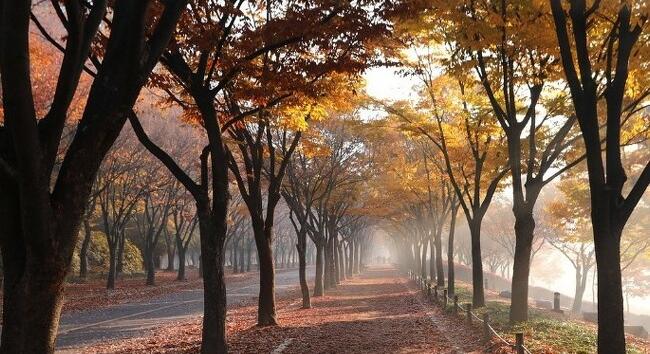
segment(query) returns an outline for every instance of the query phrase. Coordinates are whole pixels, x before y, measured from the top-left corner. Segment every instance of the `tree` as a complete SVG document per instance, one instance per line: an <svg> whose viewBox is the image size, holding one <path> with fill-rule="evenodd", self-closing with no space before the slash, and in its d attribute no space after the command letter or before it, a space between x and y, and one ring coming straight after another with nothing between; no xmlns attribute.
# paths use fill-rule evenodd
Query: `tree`
<svg viewBox="0 0 650 354"><path fill-rule="evenodd" d="M546 236L548 243L566 257L575 269L575 291L572 312L580 314L582 307L583 296L586 289L589 272L595 264L594 255L595 251L591 239L589 238L590 226L588 219L588 206L589 202L586 179L570 178L561 181L559 187L562 197L553 201L545 208L551 219L550 223L553 231Z"/></svg>
<svg viewBox="0 0 650 354"><path fill-rule="evenodd" d="M640 69L647 60L646 50L648 10L645 3L633 8L631 3L624 2L619 4L596 1L589 5L583 0L570 1L567 11L562 0L551 0L551 6L564 74L569 88L586 153L592 223L598 276L598 353L625 353L624 316L620 256L622 232L628 220L650 183L650 163L641 164L642 171L629 189L624 190L628 178L622 157L622 128L625 123L639 119L639 108L643 106L649 92L641 78L631 80L629 73ZM604 155L600 152L604 141Z"/></svg>
<svg viewBox="0 0 650 354"><path fill-rule="evenodd" d="M250 215L253 232L257 248L260 267L260 294L258 300L258 325L277 325L275 310L274 277L274 267L272 249L275 209L281 197L280 190L288 162L298 143L301 135L301 131L290 133L288 127L280 128L283 132L280 139L275 138L268 112L265 117L250 123L246 122L232 125L229 131L233 139L240 141L237 145L243 161L242 170L229 149L229 165ZM263 173L268 187L263 197ZM268 151L268 162L265 155Z"/></svg>
<svg viewBox="0 0 650 354"><path fill-rule="evenodd" d="M335 285L333 244L334 236L345 223L341 219L349 206L346 197L354 197L357 190L350 188L361 181L367 170L367 161L364 157L364 138L358 134L353 133L356 122L356 112L343 111L329 110L327 119L313 123L313 127L305 132L306 137L298 147L287 167L287 175L282 188L282 194L290 210L290 216L293 220L298 239L298 247L306 250L307 236L313 241L316 247L316 268L314 296L322 296L325 289ZM306 276L300 287L308 292ZM299 261L304 257L299 249ZM303 302L309 299L303 293ZM304 273L302 265L299 272Z"/></svg>
<svg viewBox="0 0 650 354"><path fill-rule="evenodd" d="M405 128L425 137L440 151L448 178L467 220L471 233L473 300L473 306L477 307L484 306L483 276L480 238L482 221L502 178L507 174L509 166L504 160L503 152L499 149L501 140L505 137L499 133L485 109L485 104L472 86L468 88L464 82L455 83L457 90L453 90L453 79L446 77L434 78L432 62L428 60L428 64L417 67L424 85L424 92L428 100L426 113L413 112L409 113L399 109L391 110L406 123Z"/></svg>
<svg viewBox="0 0 650 354"><path fill-rule="evenodd" d="M113 25L109 34L105 34L105 48L98 57L102 64L95 67L97 80L93 81L78 128L62 159L61 167L55 171L54 166L68 112L81 75L107 8L106 1L85 2L66 1L64 11L58 2L52 2L66 30L65 44L58 44L64 52L50 110L43 116L37 116L32 92L29 32L31 0L0 2L0 73L2 84L4 123L0 130L1 151L0 176L0 222L3 226L0 237L5 275L3 303L3 324L1 347L2 352L53 353L61 306L63 284L77 239L79 227L97 171L103 158L122 128L128 111L133 105L176 27L176 23L185 7L186 1L169 1L164 4L152 1L119 1L109 7Z"/></svg>
<svg viewBox="0 0 650 354"><path fill-rule="evenodd" d="M160 237L165 229L169 228L169 215L173 197L174 185L169 179L160 179L160 175L154 172L148 175L148 182L139 203L141 211L136 219L136 224L138 232L142 238L143 244L143 254L145 263L146 277L146 285L155 285L155 263L154 259L156 255L155 250L159 243ZM173 256L168 262L174 262Z"/></svg>
<svg viewBox="0 0 650 354"><path fill-rule="evenodd" d="M365 63L366 53L374 55L374 51L360 52L366 50L365 41L359 40L360 36L376 36L386 33L384 22L367 20L371 15L362 4L341 4L335 1L306 2L300 6L291 2L275 1L272 7L250 1L239 1L233 4L195 1L183 19L182 33L161 58L167 72L157 77L156 86L170 95L168 99L184 108L186 118L206 133L207 143L201 155L201 182L197 183L162 149L153 142L139 126L137 116L130 114L130 120L140 140L150 152L160 159L197 201L201 241L204 284L204 306L202 352L225 351L227 347L225 335L225 285L223 279L223 253L227 227L226 219L228 204L228 127L273 106L284 97L291 96L289 91L274 97L275 90L265 95L263 90L277 85L279 89L293 88L294 79L305 80L305 77L287 75L288 82L265 80L265 60L270 52L290 46L293 50L284 50L292 58L318 61L321 69L311 69L329 72L334 69L316 59L318 53L336 53L336 49L351 48L350 54L357 53L353 58ZM252 104L251 110L233 115L232 101L242 108ZM246 106L239 100L243 97L264 97L261 101L246 102ZM262 312L261 323L269 322L266 309ZM297 72L305 72L298 61ZM262 291L270 294L267 284ZM264 301L272 304L265 295ZM242 79L246 75L253 80ZM283 64L291 64L291 59Z"/></svg>
<svg viewBox="0 0 650 354"><path fill-rule="evenodd" d="M107 289L114 289L116 278L118 274L118 264L121 257L126 239L126 230L127 224L136 210L138 204L146 189L139 179L134 177L143 171L142 167L143 153L133 153L127 150L129 140L123 136L116 144L98 172L95 184L98 190L97 197L99 208L100 220L107 243L110 257L107 278ZM85 228L90 226L85 224Z"/></svg>
<svg viewBox="0 0 650 354"><path fill-rule="evenodd" d="M241 76L231 83L232 87L226 90L225 104L231 115L240 119L227 127L227 134L237 142L234 149L228 148L229 166L249 211L260 264L260 291L258 307L258 325L277 325L275 311L274 274L272 250L274 213L281 196L280 190L288 162L299 142L307 121L320 119L324 114L324 98L334 101L331 96L344 94L346 86L352 86L351 82L373 59L375 54L368 50L373 46L372 42L382 35L382 25L365 24L367 14L351 12L341 19L346 27L339 26L336 30L338 36L345 34L345 40L320 35L311 37L311 41L300 41L293 45L270 50L263 56L258 76ZM325 31L330 30L327 24L320 27ZM254 102L265 102L260 105Z"/></svg>
<svg viewBox="0 0 650 354"><path fill-rule="evenodd" d="M512 205L503 201L499 201L486 215L486 225L485 230L489 238L493 245L495 256L501 261L500 267L502 271L506 270L509 275L516 251L516 234L514 228L515 219L511 212ZM543 248L547 236L553 232L549 227L544 211L538 208L534 214L536 217L536 231L532 242L530 258L531 264L536 256ZM543 192L539 199L544 202L545 195Z"/></svg>
<svg viewBox="0 0 650 354"><path fill-rule="evenodd" d="M311 303L306 273L307 234L315 235L315 231L309 232L309 213L314 203L319 201L324 195L322 186L326 177L325 164L315 164L309 154L314 153L303 143L298 148L289 161L287 166L286 177L281 190L282 196L290 210L289 217L297 237L297 249L299 261L299 279L302 296L302 308L306 309L311 307ZM320 252L320 245L314 240L317 248L316 275L314 294L316 296L322 295L322 252Z"/></svg>
<svg viewBox="0 0 650 354"><path fill-rule="evenodd" d="M513 263L512 296L510 311L510 321L515 322L526 320L528 315L528 286L535 225L533 214L538 197L543 187L563 172L579 163L585 156L564 154L576 140L575 118L563 119L566 112L566 99L563 92L546 83L555 79L558 72L554 42L539 34L552 26L548 9L535 3L526 1L500 1L486 2L464 1L457 3L440 1L435 3L439 10L439 19L430 19L437 25L431 34L424 36L425 40L433 40L448 47L447 57L443 60L445 67L450 75L475 82L482 87L491 108L493 118L506 136L513 196L513 214L515 218L515 255Z"/></svg>

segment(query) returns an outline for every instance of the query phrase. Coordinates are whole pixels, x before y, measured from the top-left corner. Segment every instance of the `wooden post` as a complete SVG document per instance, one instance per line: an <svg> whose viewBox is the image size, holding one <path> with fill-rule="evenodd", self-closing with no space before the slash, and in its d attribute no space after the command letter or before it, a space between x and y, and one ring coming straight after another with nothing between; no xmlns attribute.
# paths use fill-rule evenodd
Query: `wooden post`
<svg viewBox="0 0 650 354"><path fill-rule="evenodd" d="M467 303L466 306L466 310L467 322L470 326L472 323L472 317L471 313L472 305L471 303Z"/></svg>
<svg viewBox="0 0 650 354"><path fill-rule="evenodd" d="M446 309L448 300L447 296L448 294L447 289L443 289L443 309L447 310Z"/></svg>
<svg viewBox="0 0 650 354"><path fill-rule="evenodd" d="M554 298L553 309L555 311L560 311L560 294L559 292L555 292L554 294Z"/></svg>
<svg viewBox="0 0 650 354"><path fill-rule="evenodd" d="M438 302L438 286L436 286L438 285L434 286L434 302Z"/></svg>
<svg viewBox="0 0 650 354"><path fill-rule="evenodd" d="M489 315L488 313L484 313L483 316L483 322L484 338L486 342L490 341L491 337L492 339L492 334L489 327Z"/></svg>
<svg viewBox="0 0 650 354"><path fill-rule="evenodd" d="M427 285L427 298L430 299L431 295L431 286L429 282Z"/></svg>
<svg viewBox="0 0 650 354"><path fill-rule="evenodd" d="M524 347L524 337L523 333L519 332L520 333L515 333L516 339L515 349L517 354L525 354Z"/></svg>
<svg viewBox="0 0 650 354"><path fill-rule="evenodd" d="M454 314L458 314L458 296L456 295L454 295L454 308L453 310Z"/></svg>

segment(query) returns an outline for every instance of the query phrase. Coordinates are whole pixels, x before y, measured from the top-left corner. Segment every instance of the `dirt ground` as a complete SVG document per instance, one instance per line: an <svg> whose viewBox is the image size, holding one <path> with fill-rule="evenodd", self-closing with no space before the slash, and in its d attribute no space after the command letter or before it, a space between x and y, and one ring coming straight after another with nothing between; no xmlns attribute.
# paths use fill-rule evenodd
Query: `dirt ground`
<svg viewBox="0 0 650 354"><path fill-rule="evenodd" d="M442 314L436 307L426 304L413 285L390 267L370 269L352 279L344 281L335 289L328 291L326 296L312 298L312 309L301 309L300 295L297 290L291 291L277 301L279 326L261 328L256 326L256 304L253 300L230 307L227 323L230 351L234 353L430 353L481 352L480 331L465 326L463 321ZM200 340L200 318L154 330L149 336L125 341L105 343L86 348L86 353L193 353L198 351Z"/></svg>

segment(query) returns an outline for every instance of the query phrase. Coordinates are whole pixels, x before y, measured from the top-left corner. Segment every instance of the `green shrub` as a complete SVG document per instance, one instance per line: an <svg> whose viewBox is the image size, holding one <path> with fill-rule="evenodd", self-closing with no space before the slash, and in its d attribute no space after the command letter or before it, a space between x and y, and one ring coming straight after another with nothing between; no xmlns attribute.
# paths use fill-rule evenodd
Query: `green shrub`
<svg viewBox="0 0 650 354"><path fill-rule="evenodd" d="M107 240L103 231L91 231L91 240L87 255L89 273L103 274L108 272L110 259L110 254ZM143 259L140 249L132 242L127 238L124 249L123 268L123 273L128 274L141 273L143 270ZM71 267L72 272L76 275L79 271L79 254L83 239L81 237L75 249Z"/></svg>

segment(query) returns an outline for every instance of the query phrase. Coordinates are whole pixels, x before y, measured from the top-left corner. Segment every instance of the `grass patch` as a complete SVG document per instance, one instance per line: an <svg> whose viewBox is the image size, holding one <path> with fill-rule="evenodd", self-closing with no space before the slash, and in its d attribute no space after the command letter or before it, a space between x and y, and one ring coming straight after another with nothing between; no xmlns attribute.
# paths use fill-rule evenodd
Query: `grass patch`
<svg viewBox="0 0 650 354"><path fill-rule="evenodd" d="M526 347L534 353L572 353L579 354L596 353L597 333L595 328L580 322L573 321L553 312L531 308L529 310L529 320L515 325L509 324L509 303L498 301L486 301L486 307L472 310L480 318L487 312L490 317L490 323L497 332L511 343L515 342L514 333L520 332L524 333ZM455 285L460 304L471 302L472 298L471 286L466 283L459 283ZM636 346L632 343L627 344L627 354L638 354L645 353L644 349ZM453 311L453 302L447 306L447 312Z"/></svg>

